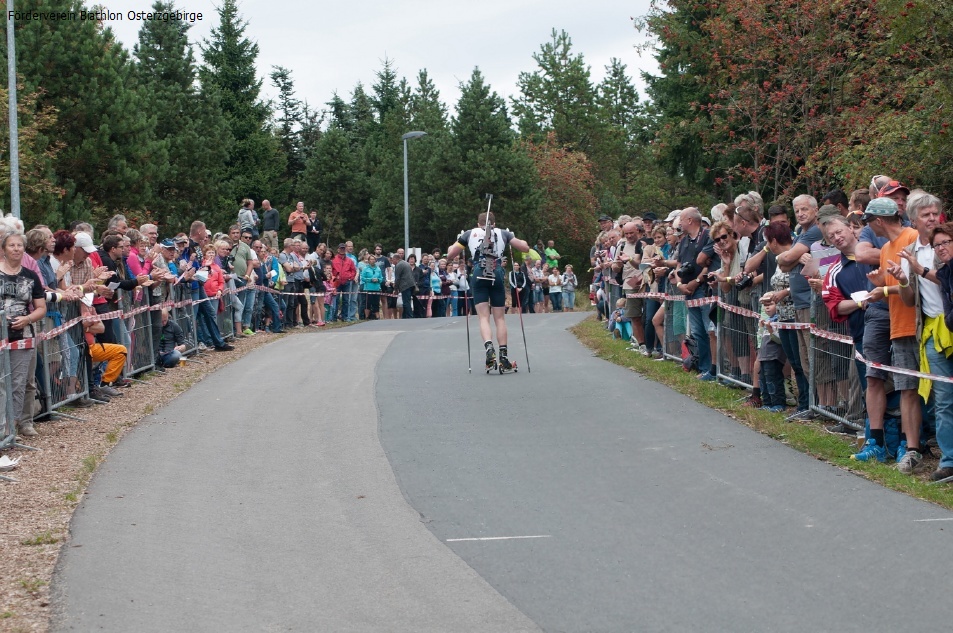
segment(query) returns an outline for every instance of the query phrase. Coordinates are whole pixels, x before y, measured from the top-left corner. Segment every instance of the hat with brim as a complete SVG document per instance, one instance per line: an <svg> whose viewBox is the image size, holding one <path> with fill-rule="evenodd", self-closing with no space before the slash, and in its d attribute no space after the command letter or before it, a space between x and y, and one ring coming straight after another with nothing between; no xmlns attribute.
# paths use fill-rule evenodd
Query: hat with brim
<svg viewBox="0 0 953 633"><path fill-rule="evenodd" d="M337 248L337 250L346 250L346 244L344 243L340 243Z"/></svg>
<svg viewBox="0 0 953 633"><path fill-rule="evenodd" d="M614 222L613 218L605 214L603 214L599 216L598 221L600 223L608 221L610 222Z"/></svg>
<svg viewBox="0 0 953 633"><path fill-rule="evenodd" d="M895 180L891 180L878 191L878 197L884 197L889 196L899 191L903 191L909 196L910 190L900 182Z"/></svg>
<svg viewBox="0 0 953 633"><path fill-rule="evenodd" d="M170 238L165 238L159 245L163 248L173 249L175 248L175 244L174 240Z"/></svg>
<svg viewBox="0 0 953 633"><path fill-rule="evenodd" d="M643 220L652 221L654 222L658 219L656 214L653 212L648 212L650 213L646 213L643 217Z"/></svg>
<svg viewBox="0 0 953 633"><path fill-rule="evenodd" d="M899 215L899 209L895 201L889 198L881 197L871 200L864 212L864 219L868 220L879 217L889 217Z"/></svg>
<svg viewBox="0 0 953 633"><path fill-rule="evenodd" d="M92 239L86 232L78 232L75 236L75 247L81 248L88 253L93 253L97 250L92 241Z"/></svg>
<svg viewBox="0 0 953 633"><path fill-rule="evenodd" d="M665 222L671 222L675 220L676 218L680 216L681 212L681 210L672 210L666 218Z"/></svg>

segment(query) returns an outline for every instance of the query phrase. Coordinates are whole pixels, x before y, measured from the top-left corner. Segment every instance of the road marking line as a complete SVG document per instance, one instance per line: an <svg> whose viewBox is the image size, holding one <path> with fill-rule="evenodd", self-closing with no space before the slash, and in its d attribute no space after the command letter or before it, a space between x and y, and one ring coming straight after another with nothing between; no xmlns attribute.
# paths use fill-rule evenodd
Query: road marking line
<svg viewBox="0 0 953 633"><path fill-rule="evenodd" d="M914 520L914 522L925 522L946 521L953 521L953 518L933 518L929 519L924 519Z"/></svg>
<svg viewBox="0 0 953 633"><path fill-rule="evenodd" d="M514 540L521 539L528 539L551 538L551 535L528 535L524 536L510 536L490 537L468 538L447 539L446 542L482 541Z"/></svg>

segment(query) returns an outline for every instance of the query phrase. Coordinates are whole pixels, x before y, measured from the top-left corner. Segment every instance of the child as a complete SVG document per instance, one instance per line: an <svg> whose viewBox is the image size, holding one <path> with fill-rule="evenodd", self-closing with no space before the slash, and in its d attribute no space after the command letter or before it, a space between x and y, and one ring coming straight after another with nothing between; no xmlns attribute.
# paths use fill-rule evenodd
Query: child
<svg viewBox="0 0 953 633"><path fill-rule="evenodd" d="M631 320L624 315L625 309L625 298L620 298L616 304L616 310L612 312L609 318L609 329L614 339L617 335L625 341L630 341L632 334L632 329Z"/></svg>
<svg viewBox="0 0 953 633"><path fill-rule="evenodd" d="M775 412L781 412L785 411L786 400L782 370L786 360L777 334L773 326L779 319L777 312L777 306L774 301L762 299L762 308L759 329L759 339L761 343L758 355L764 377L764 382L762 390L763 410Z"/></svg>
<svg viewBox="0 0 953 633"><path fill-rule="evenodd" d="M331 264L326 264L323 269L324 275L324 281L323 283L325 291L324 301L326 318L328 320L332 320L335 313L337 289L335 285L336 280L334 277ZM318 325L324 325L323 321Z"/></svg>

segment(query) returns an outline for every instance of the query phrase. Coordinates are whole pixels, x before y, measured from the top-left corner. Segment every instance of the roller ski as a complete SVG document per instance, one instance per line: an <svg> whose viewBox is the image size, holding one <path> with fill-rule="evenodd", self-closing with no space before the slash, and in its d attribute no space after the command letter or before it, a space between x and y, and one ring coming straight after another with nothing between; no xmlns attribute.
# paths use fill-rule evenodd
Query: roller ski
<svg viewBox="0 0 953 633"><path fill-rule="evenodd" d="M486 373L488 374L492 371L497 370L498 366L496 354L494 349L492 343L488 342L486 345Z"/></svg>
<svg viewBox="0 0 953 633"><path fill-rule="evenodd" d="M501 347L501 351L498 363L498 370L501 375L507 373L514 372L514 373L518 371L517 364L509 360L502 346Z"/></svg>

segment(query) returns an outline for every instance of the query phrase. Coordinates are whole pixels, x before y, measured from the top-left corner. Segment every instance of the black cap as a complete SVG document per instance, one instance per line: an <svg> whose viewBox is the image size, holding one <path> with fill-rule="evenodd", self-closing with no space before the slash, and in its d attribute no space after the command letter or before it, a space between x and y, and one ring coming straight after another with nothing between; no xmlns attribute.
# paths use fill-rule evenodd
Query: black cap
<svg viewBox="0 0 953 633"><path fill-rule="evenodd" d="M652 211L647 213L643 215L643 220L646 220L655 221L658 219L656 213L655 215Z"/></svg>
<svg viewBox="0 0 953 633"><path fill-rule="evenodd" d="M598 221L599 222L609 221L613 221L613 219L607 215L603 214L599 216Z"/></svg>

